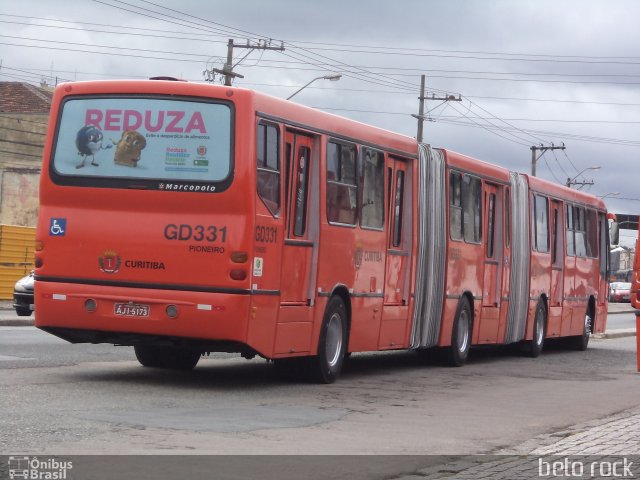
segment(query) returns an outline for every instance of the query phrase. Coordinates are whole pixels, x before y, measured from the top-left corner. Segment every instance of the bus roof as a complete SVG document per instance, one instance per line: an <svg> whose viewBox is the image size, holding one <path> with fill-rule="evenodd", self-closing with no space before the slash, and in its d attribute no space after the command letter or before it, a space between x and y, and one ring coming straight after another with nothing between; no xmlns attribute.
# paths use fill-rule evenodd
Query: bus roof
<svg viewBox="0 0 640 480"><path fill-rule="evenodd" d="M320 110L258 92L248 90L238 89L239 92L249 92L253 97L254 106L257 113L266 117L286 118L286 123L305 129L321 132L333 137L347 140L354 139L374 145L385 145L386 149L396 150L412 157L417 157L417 143L415 138L366 124Z"/></svg>
<svg viewBox="0 0 640 480"><path fill-rule="evenodd" d="M447 164L452 167L461 169L470 173L474 173L487 178L492 179L501 183L510 183L510 171L507 169L460 153L445 149L438 149L443 152L447 160Z"/></svg>
<svg viewBox="0 0 640 480"><path fill-rule="evenodd" d="M592 205L597 208L602 210L606 210L606 206L603 200L593 195L552 182L536 177L526 175L530 189L537 192L546 194L553 197L577 203Z"/></svg>

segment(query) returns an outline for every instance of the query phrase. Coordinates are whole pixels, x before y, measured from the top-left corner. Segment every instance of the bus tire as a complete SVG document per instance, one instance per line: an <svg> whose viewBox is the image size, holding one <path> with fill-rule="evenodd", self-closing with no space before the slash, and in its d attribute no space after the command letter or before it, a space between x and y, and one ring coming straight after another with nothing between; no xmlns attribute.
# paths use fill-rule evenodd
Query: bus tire
<svg viewBox="0 0 640 480"><path fill-rule="evenodd" d="M140 364L146 367L170 369L175 370L192 370L197 364L201 355L200 351L185 348L142 345L135 345L134 349L136 357Z"/></svg>
<svg viewBox="0 0 640 480"><path fill-rule="evenodd" d="M447 350L446 357L447 363L451 366L460 367L466 363L469 353L471 345L472 323L472 314L471 307L467 298L463 296L460 300L456 312L452 333L451 345Z"/></svg>
<svg viewBox="0 0 640 480"><path fill-rule="evenodd" d="M592 329L594 324L595 316L592 312L592 308L589 308L586 313L583 327L583 331L582 335L567 337L566 340L566 345L571 349L579 351L585 351L588 347L589 340Z"/></svg>
<svg viewBox="0 0 640 480"><path fill-rule="evenodd" d="M320 333L317 356L309 357L308 371L310 380L325 384L332 383L337 379L340 373L345 359L347 346L347 335L348 323L347 312L344 303L341 298L337 296L333 296L329 301L326 308Z"/></svg>
<svg viewBox="0 0 640 480"><path fill-rule="evenodd" d="M529 341L525 341L523 344L523 353L532 358L537 358L541 353L544 346L544 342L546 333L546 326L547 314L544 302L543 301L539 301L536 307L533 329L533 339Z"/></svg>

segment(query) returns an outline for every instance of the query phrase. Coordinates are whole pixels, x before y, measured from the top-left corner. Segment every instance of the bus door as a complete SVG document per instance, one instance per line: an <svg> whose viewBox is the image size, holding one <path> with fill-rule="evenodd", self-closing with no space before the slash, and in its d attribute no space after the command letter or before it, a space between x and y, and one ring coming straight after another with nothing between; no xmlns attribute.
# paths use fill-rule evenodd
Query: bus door
<svg viewBox="0 0 640 480"><path fill-rule="evenodd" d="M506 186L503 190L503 237L503 257L501 266L499 268L502 277L501 281L500 304L500 317L498 333L498 339L503 342L506 334L508 312L509 308L511 255L511 241L512 227L511 204L511 188Z"/></svg>
<svg viewBox="0 0 640 480"><path fill-rule="evenodd" d="M599 283L597 303L597 308L595 325L590 326L593 333L600 333L604 331L607 309L607 302L609 290L608 274L609 266L609 230L607 218L604 213L598 213L599 251Z"/></svg>
<svg viewBox="0 0 640 480"><path fill-rule="evenodd" d="M499 202L499 187L485 182L484 195L484 214L483 227L485 232L484 251L484 270L482 300L482 312L478 332L478 343L497 343L500 316L501 290L501 272L503 247L502 242L502 213Z"/></svg>
<svg viewBox="0 0 640 480"><path fill-rule="evenodd" d="M280 292L282 305L310 305L313 297L310 291L310 283L312 279L312 261L315 248L314 239L315 234L310 231L309 207L312 180L317 184L317 178L312 179L312 168L314 145L314 138L303 134L287 130L285 134L285 193L284 230L282 252Z"/></svg>
<svg viewBox="0 0 640 480"><path fill-rule="evenodd" d="M549 315L547 325L547 336L560 336L562 316L562 309L564 289L564 281L563 277L564 269L564 218L562 204L560 201L552 200L551 205L550 218L551 236L550 240L552 260L551 282L548 301L549 305Z"/></svg>
<svg viewBox="0 0 640 480"><path fill-rule="evenodd" d="M409 316L409 279L411 243L411 182L407 161L389 157L387 164L387 249L385 275L383 315L379 341L379 348L398 348L404 344L406 340L407 324Z"/></svg>
<svg viewBox="0 0 640 480"><path fill-rule="evenodd" d="M307 354L311 352L313 324L313 310L314 298L312 294L315 277L313 266L317 264L318 217L312 213L317 210L318 196L318 160L317 143L313 137L286 129L284 139L284 192L282 250L280 266L280 305L273 348L273 354L278 355Z"/></svg>
<svg viewBox="0 0 640 480"><path fill-rule="evenodd" d="M563 298L563 305L561 327L561 336L568 335L570 331L572 314L575 302L576 293L575 292L576 256L575 225L576 217L574 208L570 203L565 203L564 207L566 254L564 260L563 285L564 285Z"/></svg>

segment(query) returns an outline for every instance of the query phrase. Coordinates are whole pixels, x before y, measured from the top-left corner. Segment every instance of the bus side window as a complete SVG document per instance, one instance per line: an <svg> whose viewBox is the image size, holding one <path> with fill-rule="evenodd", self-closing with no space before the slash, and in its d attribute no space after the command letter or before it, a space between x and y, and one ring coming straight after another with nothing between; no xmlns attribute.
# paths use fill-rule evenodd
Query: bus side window
<svg viewBox="0 0 640 480"><path fill-rule="evenodd" d="M553 219L552 230L553 234L552 257L552 266L560 266L563 264L559 261L562 257L562 253L560 239L561 241L560 222L561 220L559 212L559 207L555 201L553 204Z"/></svg>
<svg viewBox="0 0 640 480"><path fill-rule="evenodd" d="M362 227L368 228L381 229L384 227L384 153L367 149L363 149L362 161L363 177L363 181L361 211L360 219Z"/></svg>
<svg viewBox="0 0 640 480"><path fill-rule="evenodd" d="M586 246L585 209L581 207L574 207L574 219L575 241L575 250L576 256L582 257L586 257L587 253Z"/></svg>
<svg viewBox="0 0 640 480"><path fill-rule="evenodd" d="M326 200L327 220L331 223L353 226L357 223L357 199L358 189L356 179L356 149L355 145L330 141L327 145L326 173L327 177L326 194Z"/></svg>
<svg viewBox="0 0 640 480"><path fill-rule="evenodd" d="M587 209L586 212L586 230L587 240L586 244L588 257L597 258L599 253L598 248L598 224L597 215L595 210Z"/></svg>
<svg viewBox="0 0 640 480"><path fill-rule="evenodd" d="M533 198L534 215L533 222L534 231L532 236L533 238L533 250L544 253L549 252L549 226L548 203L548 198L538 195L534 195Z"/></svg>
<svg viewBox="0 0 640 480"><path fill-rule="evenodd" d="M510 197L511 199L510 193L510 189L506 187L505 192L505 229L506 247L509 248L510 246L511 226Z"/></svg>
<svg viewBox="0 0 640 480"><path fill-rule="evenodd" d="M482 182L479 178L466 174L463 176L462 191L463 217L463 229L464 239L466 243L480 243L482 239Z"/></svg>
<svg viewBox="0 0 640 480"><path fill-rule="evenodd" d="M397 173L396 182L395 207L393 215L394 215L393 246L398 248L401 244L401 238L402 226L403 210L404 188L404 171L399 170Z"/></svg>
<svg viewBox="0 0 640 480"><path fill-rule="evenodd" d="M454 172L450 172L449 191L449 208L450 236L452 240L462 240L462 177L460 173Z"/></svg>
<svg viewBox="0 0 640 480"><path fill-rule="evenodd" d="M306 229L308 187L309 177L309 165L311 152L308 147L304 146L299 148L297 160L298 162L298 174L296 178L294 202L294 236L304 236Z"/></svg>
<svg viewBox="0 0 640 480"><path fill-rule="evenodd" d="M273 125L262 123L258 125L257 132L257 193L265 205L269 210L273 216L277 216L280 210L280 170L279 147L279 131L277 127Z"/></svg>
<svg viewBox="0 0 640 480"><path fill-rule="evenodd" d="M487 234L488 236L486 258L494 258L495 228L495 210L496 196L493 192L489 195L488 216L488 230Z"/></svg>
<svg viewBox="0 0 640 480"><path fill-rule="evenodd" d="M573 215L573 206L569 204L565 204L566 218L566 254L569 256L575 256L575 247Z"/></svg>

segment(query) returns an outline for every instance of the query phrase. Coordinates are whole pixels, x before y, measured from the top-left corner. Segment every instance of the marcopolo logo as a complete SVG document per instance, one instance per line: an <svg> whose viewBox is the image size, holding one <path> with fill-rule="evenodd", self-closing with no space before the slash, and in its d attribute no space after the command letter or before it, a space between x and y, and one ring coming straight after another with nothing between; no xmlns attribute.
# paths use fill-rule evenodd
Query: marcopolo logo
<svg viewBox="0 0 640 480"><path fill-rule="evenodd" d="M212 185L183 184L175 183L159 183L157 189L167 191L178 191L201 192L215 192L216 187Z"/></svg>
<svg viewBox="0 0 640 480"><path fill-rule="evenodd" d="M64 480L70 478L67 472L73 468L72 462L53 458L48 458L44 459L36 457L20 456L10 456L8 460L9 476L9 480L20 479L43 480Z"/></svg>

